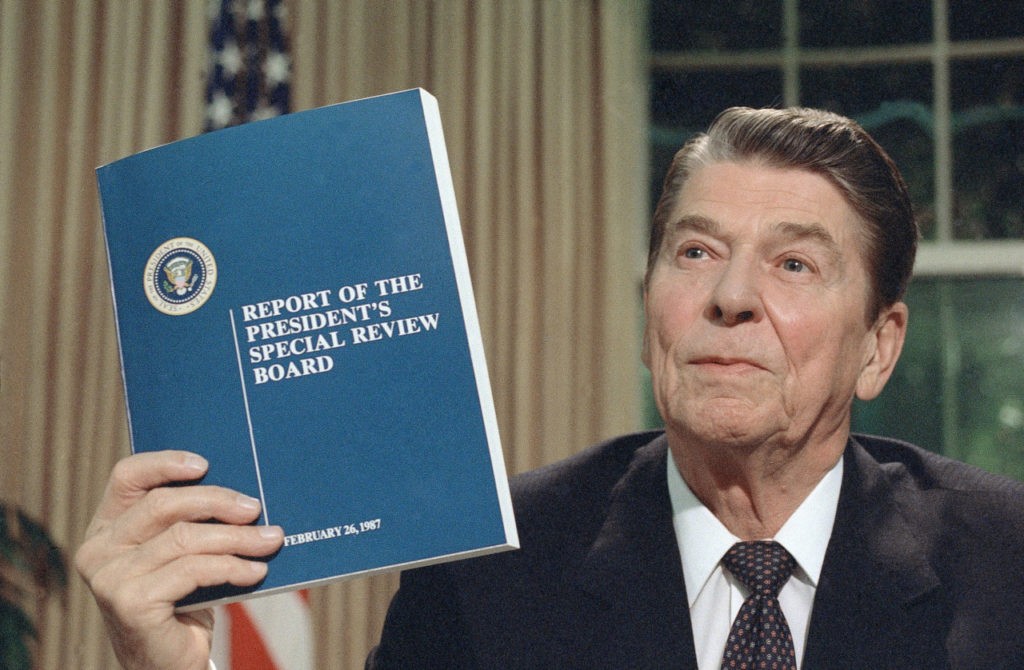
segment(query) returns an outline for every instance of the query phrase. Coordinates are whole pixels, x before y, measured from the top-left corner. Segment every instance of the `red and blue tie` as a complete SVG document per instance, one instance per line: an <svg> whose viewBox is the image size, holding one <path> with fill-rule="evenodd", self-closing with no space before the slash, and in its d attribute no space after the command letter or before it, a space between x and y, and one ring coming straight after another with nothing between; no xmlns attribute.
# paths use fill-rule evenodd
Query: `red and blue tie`
<svg viewBox="0 0 1024 670"><path fill-rule="evenodd" d="M722 670L796 670L795 652L791 632L778 602L779 592L793 572L796 562L785 548L773 541L738 542L723 556L722 563L750 592L740 609L729 635L722 663Z"/></svg>

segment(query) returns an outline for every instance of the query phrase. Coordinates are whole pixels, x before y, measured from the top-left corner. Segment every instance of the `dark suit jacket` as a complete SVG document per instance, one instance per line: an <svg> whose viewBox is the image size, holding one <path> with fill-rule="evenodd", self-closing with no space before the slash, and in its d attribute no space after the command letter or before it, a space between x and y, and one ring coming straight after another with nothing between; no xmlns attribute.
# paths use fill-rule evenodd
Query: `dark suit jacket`
<svg viewBox="0 0 1024 670"><path fill-rule="evenodd" d="M665 477L667 443L663 435L650 433L622 437L513 480L514 502L522 550L407 572L391 605L380 644L367 661L368 668L696 668L688 608ZM895 441L855 436L846 449L840 501L814 604L802 668L900 668L1024 668L1024 485Z"/></svg>

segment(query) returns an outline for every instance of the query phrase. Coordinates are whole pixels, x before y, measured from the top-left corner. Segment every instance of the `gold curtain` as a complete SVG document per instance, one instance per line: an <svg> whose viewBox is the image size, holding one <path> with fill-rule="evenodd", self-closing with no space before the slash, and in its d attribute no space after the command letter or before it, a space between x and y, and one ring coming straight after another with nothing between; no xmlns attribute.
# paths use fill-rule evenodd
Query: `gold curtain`
<svg viewBox="0 0 1024 670"><path fill-rule="evenodd" d="M514 473L563 457L602 437L632 429L640 423L639 292L647 214L645 11L643 0L379 1L294 0L288 4L293 62L293 110L418 86L439 98L474 282L507 462ZM148 147L201 132L207 22L204 2L105 0L0 0L0 353L0 496L40 519L69 554L80 541L113 463L129 451L93 168ZM360 579L312 591L320 668L358 668L379 631L396 577ZM96 605L74 575L65 602L45 601L36 610L41 635L37 656L41 668L108 668L114 665Z"/></svg>

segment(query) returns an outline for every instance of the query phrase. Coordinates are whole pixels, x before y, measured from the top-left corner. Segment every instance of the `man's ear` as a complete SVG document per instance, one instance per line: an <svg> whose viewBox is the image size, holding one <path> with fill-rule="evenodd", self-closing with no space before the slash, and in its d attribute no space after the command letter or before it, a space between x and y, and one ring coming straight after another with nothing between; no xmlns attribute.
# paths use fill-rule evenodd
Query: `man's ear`
<svg viewBox="0 0 1024 670"><path fill-rule="evenodd" d="M884 309L867 335L868 345L865 363L858 379L856 389L857 397L865 401L873 399L880 394L891 375L899 358L905 338L908 318L908 309L905 303L899 302Z"/></svg>

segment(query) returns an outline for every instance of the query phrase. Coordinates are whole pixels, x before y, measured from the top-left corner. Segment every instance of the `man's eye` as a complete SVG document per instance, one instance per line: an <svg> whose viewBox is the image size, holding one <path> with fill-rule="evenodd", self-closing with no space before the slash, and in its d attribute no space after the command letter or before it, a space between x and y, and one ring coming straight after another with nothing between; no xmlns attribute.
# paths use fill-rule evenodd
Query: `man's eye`
<svg viewBox="0 0 1024 670"><path fill-rule="evenodd" d="M808 270L807 266L802 262L793 258L784 260L782 265L784 269L790 272L803 272Z"/></svg>
<svg viewBox="0 0 1024 670"><path fill-rule="evenodd" d="M688 259L700 259L706 257L706 253L703 249L696 247L690 247L683 250L682 256Z"/></svg>

